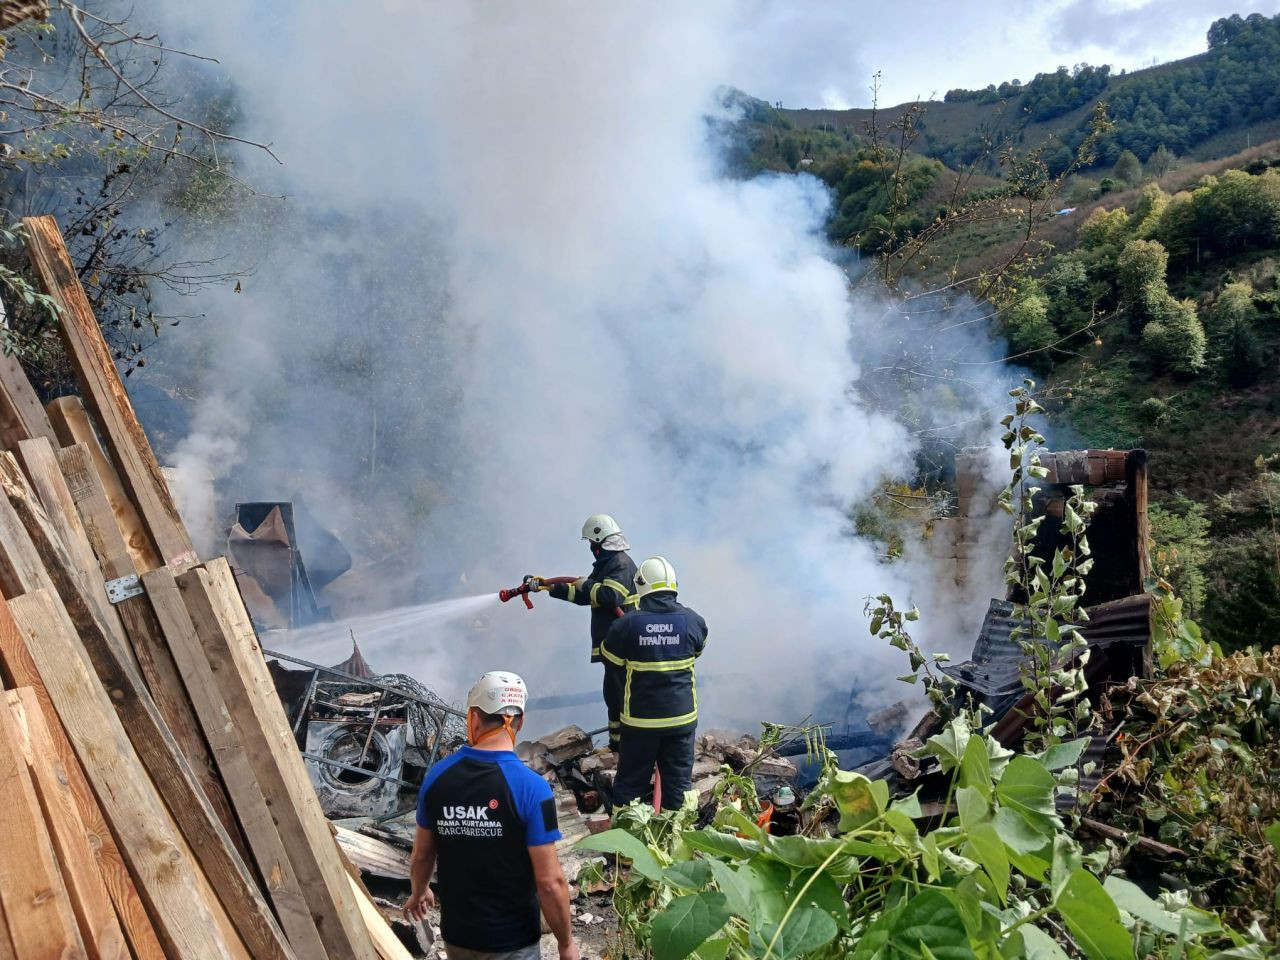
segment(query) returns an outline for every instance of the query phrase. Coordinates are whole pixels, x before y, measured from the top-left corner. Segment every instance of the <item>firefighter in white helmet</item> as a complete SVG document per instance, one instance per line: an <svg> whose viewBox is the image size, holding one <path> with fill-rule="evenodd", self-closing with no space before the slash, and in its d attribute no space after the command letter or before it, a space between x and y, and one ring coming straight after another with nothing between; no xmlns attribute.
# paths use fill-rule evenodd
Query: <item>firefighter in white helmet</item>
<svg viewBox="0 0 1280 960"><path fill-rule="evenodd" d="M582 539L587 541L595 561L589 574L573 583L542 586L555 598L591 607L591 663L601 663L600 642L616 619L636 604L630 588L637 568L628 553L630 546L616 520L608 514L592 514L582 525ZM604 697L608 714L610 748L616 750L618 746L620 705L613 693L620 686L606 662L604 682Z"/></svg>
<svg viewBox="0 0 1280 960"><path fill-rule="evenodd" d="M614 623L601 644L601 654L621 678L620 749L613 799L615 807L650 797L655 766L660 776L662 809L679 810L691 785L697 717L695 662L704 649L708 631L704 618L676 600L678 586L673 566L664 557L656 556L643 561L634 578L639 607Z"/></svg>
<svg viewBox="0 0 1280 960"><path fill-rule="evenodd" d="M514 751L516 735L523 723L527 692L522 678L510 672L487 672L470 690L467 705L468 745L432 766L421 786L411 864L412 893L403 910L410 919L421 920L436 898L428 883L435 869L441 904L441 929L448 960L538 960L542 915L558 941L560 960L580 960L572 935L568 888L554 845L560 838L555 803L548 783L520 762Z"/></svg>

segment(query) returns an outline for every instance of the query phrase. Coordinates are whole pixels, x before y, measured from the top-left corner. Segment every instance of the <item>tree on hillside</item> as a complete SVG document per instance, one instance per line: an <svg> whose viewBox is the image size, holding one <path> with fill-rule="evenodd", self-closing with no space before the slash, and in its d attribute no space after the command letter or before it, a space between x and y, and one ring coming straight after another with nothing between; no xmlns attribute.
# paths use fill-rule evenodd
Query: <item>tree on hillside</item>
<svg viewBox="0 0 1280 960"><path fill-rule="evenodd" d="M1138 201L1131 216L1131 220L1134 225L1133 232L1138 239L1152 239L1157 230L1162 216L1170 198L1156 183L1147 183L1143 187Z"/></svg>
<svg viewBox="0 0 1280 960"><path fill-rule="evenodd" d="M1189 300L1180 301L1164 292L1147 307L1154 319L1142 329L1141 342L1143 349L1159 369L1181 374L1195 374L1205 367L1207 341L1204 329L1197 315L1194 303Z"/></svg>
<svg viewBox="0 0 1280 960"><path fill-rule="evenodd" d="M1151 176L1158 179L1177 168L1179 159L1162 142L1150 156L1145 164L1146 172Z"/></svg>
<svg viewBox="0 0 1280 960"><path fill-rule="evenodd" d="M1221 354L1223 372L1231 386L1244 387L1254 383L1265 366L1264 350L1255 327L1258 312L1254 302L1254 290L1248 283L1236 282L1227 285L1219 296L1211 312L1212 338Z"/></svg>
<svg viewBox="0 0 1280 960"><path fill-rule="evenodd" d="M1129 186L1136 186L1141 182L1143 171L1142 163L1136 155L1130 150L1124 150L1117 159L1113 171L1114 177Z"/></svg>
<svg viewBox="0 0 1280 960"><path fill-rule="evenodd" d="M1048 348L1060 339L1049 319L1049 302L1038 284L1032 281L1012 293L1008 301L999 308L1001 331L1008 342L1010 356L1018 363L1035 368L1044 369L1049 364Z"/></svg>
<svg viewBox="0 0 1280 960"><path fill-rule="evenodd" d="M1079 233L1080 246L1088 250L1121 243L1127 233L1129 225L1129 215L1123 207L1111 210L1101 207L1094 210L1081 226Z"/></svg>
<svg viewBox="0 0 1280 960"><path fill-rule="evenodd" d="M1130 330L1138 333L1150 322L1157 319L1156 313L1164 304L1162 299L1166 294L1166 274L1168 255L1162 245L1155 241L1132 240L1125 245L1116 262L1117 280L1121 306L1128 311Z"/></svg>
<svg viewBox="0 0 1280 960"><path fill-rule="evenodd" d="M1059 336L1069 336L1087 328L1095 318L1095 304L1098 294L1084 264L1080 258L1068 255L1055 258L1043 279L1042 286L1048 301L1048 319Z"/></svg>

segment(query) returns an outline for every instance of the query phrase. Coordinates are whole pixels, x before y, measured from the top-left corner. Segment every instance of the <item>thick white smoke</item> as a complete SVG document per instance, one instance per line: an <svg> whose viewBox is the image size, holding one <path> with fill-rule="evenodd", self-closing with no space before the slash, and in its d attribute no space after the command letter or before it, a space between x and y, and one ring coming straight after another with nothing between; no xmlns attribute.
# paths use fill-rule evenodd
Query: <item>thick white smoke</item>
<svg viewBox="0 0 1280 960"><path fill-rule="evenodd" d="M423 601L513 585L523 573L584 573L591 560L576 536L583 517L604 510L619 517L639 559L660 552L677 566L683 600L707 617L712 637L699 669L705 721L751 727L759 719L800 720L834 690L882 684L903 666L867 635L861 611L866 594L907 590L908 575L879 563L869 545L848 537L845 509L886 476L910 473L914 441L890 417L861 405L850 390L879 311L861 310L822 238L828 196L811 177L767 177L741 183L718 173L714 94L731 59L719 5L579 2L428 4L383 0L360 5L298 0L271 5L227 0L213 18L203 9L154 11L200 50L221 57L247 132L272 138L285 166L247 155L246 176L289 199L263 202L198 242L251 254L258 262L241 295L210 295L206 323L171 334L156 376L194 379L196 430L179 446L178 465L208 467L231 499L305 496L311 511L350 541L359 525L416 548L398 555ZM364 651L377 670L410 672L454 698L483 670L502 666L526 675L535 696L595 689L599 671L587 664L587 612L544 599L532 614L513 604L493 610L484 629L463 628ZM421 488L422 500L379 494L380 449L395 449L396 489ZM602 725L602 707L554 717Z"/></svg>

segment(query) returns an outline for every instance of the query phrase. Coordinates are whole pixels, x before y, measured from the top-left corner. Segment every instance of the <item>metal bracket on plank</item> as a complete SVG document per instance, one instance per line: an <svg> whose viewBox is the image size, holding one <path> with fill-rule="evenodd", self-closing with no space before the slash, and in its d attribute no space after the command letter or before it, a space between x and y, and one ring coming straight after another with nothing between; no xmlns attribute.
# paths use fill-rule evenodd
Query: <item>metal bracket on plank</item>
<svg viewBox="0 0 1280 960"><path fill-rule="evenodd" d="M136 573L119 578L106 581L104 585L109 599L112 604L118 604L125 600L142 594L144 590L140 583L140 578Z"/></svg>

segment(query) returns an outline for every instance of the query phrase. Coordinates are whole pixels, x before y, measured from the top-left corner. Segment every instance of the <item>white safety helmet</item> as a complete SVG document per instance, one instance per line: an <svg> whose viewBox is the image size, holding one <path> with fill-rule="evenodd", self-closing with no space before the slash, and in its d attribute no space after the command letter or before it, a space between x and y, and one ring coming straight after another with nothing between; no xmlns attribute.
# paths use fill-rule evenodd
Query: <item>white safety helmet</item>
<svg viewBox="0 0 1280 960"><path fill-rule="evenodd" d="M506 715L515 716L524 714L527 698L527 689L523 679L514 673L499 671L491 671L482 676L469 691L467 703L468 708L476 708L489 715Z"/></svg>
<svg viewBox="0 0 1280 960"><path fill-rule="evenodd" d="M610 536L621 533L621 528L612 516L605 514L592 514L584 523L582 529L582 538L597 544L601 543Z"/></svg>
<svg viewBox="0 0 1280 960"><path fill-rule="evenodd" d="M655 556L647 559L640 565L634 578L637 596L641 598L651 593L666 591L675 592L679 589L674 568L664 557Z"/></svg>

